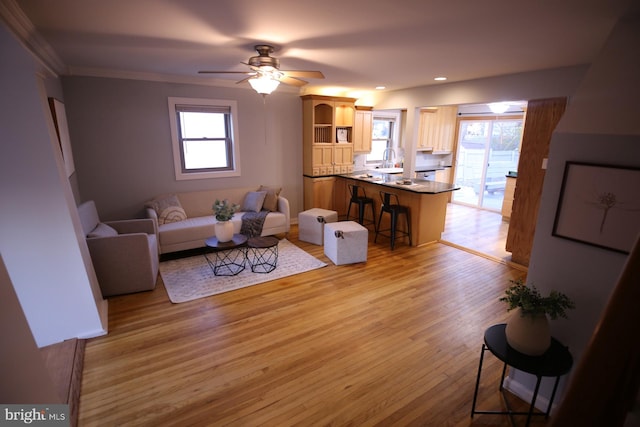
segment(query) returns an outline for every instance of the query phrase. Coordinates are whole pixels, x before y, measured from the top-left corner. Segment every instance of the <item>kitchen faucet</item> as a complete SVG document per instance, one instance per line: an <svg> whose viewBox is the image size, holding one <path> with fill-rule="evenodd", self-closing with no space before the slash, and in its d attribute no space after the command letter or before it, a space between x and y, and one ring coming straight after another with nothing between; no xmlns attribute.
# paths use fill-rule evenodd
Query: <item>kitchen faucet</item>
<svg viewBox="0 0 640 427"><path fill-rule="evenodd" d="M393 148L388 147L383 151L382 160L383 160L382 167L386 168L391 167L393 167L393 159L396 157L395 152Z"/></svg>

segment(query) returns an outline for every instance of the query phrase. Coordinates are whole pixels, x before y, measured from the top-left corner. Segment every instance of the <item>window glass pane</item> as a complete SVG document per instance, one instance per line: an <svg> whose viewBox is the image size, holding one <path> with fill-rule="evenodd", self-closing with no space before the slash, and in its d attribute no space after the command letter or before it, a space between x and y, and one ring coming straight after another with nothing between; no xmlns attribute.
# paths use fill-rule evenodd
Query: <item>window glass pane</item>
<svg viewBox="0 0 640 427"><path fill-rule="evenodd" d="M184 152L184 161L185 169L223 168L228 166L227 161L227 153L225 140L202 140L188 141L183 141Z"/></svg>
<svg viewBox="0 0 640 427"><path fill-rule="evenodd" d="M387 120L374 120L373 122L372 139L388 139L390 136L391 121Z"/></svg>
<svg viewBox="0 0 640 427"><path fill-rule="evenodd" d="M225 138L225 115L220 113L194 112L180 112L180 118L182 138Z"/></svg>
<svg viewBox="0 0 640 427"><path fill-rule="evenodd" d="M379 139L377 140L372 140L372 148L370 153L366 157L366 162L379 162L383 160L383 155L386 148L387 148L388 142L385 138L381 140Z"/></svg>

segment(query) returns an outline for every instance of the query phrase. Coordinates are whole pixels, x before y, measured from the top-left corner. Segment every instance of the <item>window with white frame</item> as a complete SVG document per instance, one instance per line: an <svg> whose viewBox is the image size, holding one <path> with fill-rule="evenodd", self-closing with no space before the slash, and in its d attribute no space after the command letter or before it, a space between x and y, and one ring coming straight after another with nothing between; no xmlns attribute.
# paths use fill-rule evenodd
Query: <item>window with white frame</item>
<svg viewBox="0 0 640 427"><path fill-rule="evenodd" d="M370 153L366 155L366 164L380 164L385 161L396 160L395 148L397 145L398 131L396 127L396 122L398 119L397 114L391 113L386 114L377 112L373 117L372 136L372 148Z"/></svg>
<svg viewBox="0 0 640 427"><path fill-rule="evenodd" d="M173 148L174 164L176 179L181 180L220 177L236 176L240 175L239 149L237 125L237 107L235 101L186 98L177 98L169 97L169 109Z"/></svg>

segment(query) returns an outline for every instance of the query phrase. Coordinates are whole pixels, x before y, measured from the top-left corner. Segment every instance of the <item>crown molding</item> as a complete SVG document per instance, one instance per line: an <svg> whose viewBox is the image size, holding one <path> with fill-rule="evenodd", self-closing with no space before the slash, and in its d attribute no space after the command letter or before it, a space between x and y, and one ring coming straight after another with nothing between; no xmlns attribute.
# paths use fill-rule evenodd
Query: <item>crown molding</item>
<svg viewBox="0 0 640 427"><path fill-rule="evenodd" d="M0 0L0 17L6 24L9 29L23 45L41 64L45 68L56 77L67 72L67 68L62 60L54 50L42 37L38 32L33 24L20 7L14 0Z"/></svg>

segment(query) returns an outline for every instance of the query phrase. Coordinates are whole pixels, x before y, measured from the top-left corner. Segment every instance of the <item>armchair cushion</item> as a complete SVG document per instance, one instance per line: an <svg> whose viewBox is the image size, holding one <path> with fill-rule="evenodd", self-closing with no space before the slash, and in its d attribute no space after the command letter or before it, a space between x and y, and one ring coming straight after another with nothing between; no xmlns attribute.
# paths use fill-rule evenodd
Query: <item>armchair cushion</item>
<svg viewBox="0 0 640 427"><path fill-rule="evenodd" d="M87 237L108 237L117 236L118 232L115 229L104 223L100 222L92 231L88 233Z"/></svg>

